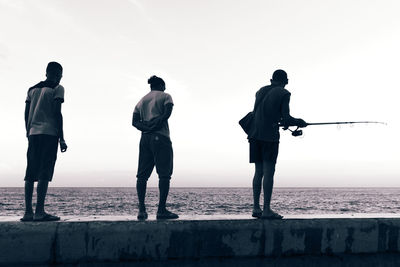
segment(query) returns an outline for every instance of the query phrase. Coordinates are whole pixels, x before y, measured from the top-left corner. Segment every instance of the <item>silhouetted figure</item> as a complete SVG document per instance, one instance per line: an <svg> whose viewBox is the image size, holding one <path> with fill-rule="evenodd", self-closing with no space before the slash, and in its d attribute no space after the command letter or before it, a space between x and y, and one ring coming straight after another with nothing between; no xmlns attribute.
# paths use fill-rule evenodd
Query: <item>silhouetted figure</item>
<svg viewBox="0 0 400 267"><path fill-rule="evenodd" d="M136 187L139 201L139 212L137 218L142 220L148 217L145 206L145 200L147 181L156 165L156 170L159 177L159 202L157 214L157 219L175 219L179 217L177 214L171 212L166 209L166 202L169 191L171 177L173 169L173 155L172 144L169 135L168 119L172 113L173 103L171 96L165 92L165 82L160 78L156 76L152 76L148 81L152 90L142 98L135 107L133 115L132 125L142 132L139 149L139 158Z"/></svg>
<svg viewBox="0 0 400 267"><path fill-rule="evenodd" d="M57 155L58 143L60 142L61 152L65 152L67 149L63 134L63 120L61 110L61 105L64 101L64 89L59 83L62 77L63 68L58 62L50 62L47 67L46 72L47 79L30 88L26 99L25 114L25 118L26 134L28 139L27 164L25 179L25 213L21 221L53 221L61 219L57 216L51 215L45 212L44 205L48 187L48 183L52 180ZM33 213L32 206L32 199L34 184L38 180L37 191L37 200L35 213Z"/></svg>
<svg viewBox="0 0 400 267"><path fill-rule="evenodd" d="M274 219L280 219L284 217L271 210L270 206L276 162L278 154L279 142L280 137L279 128L280 123L286 126L293 126L306 127L307 125L304 120L291 117L289 110L290 92L284 88L288 81L286 72L282 70L276 70L273 74L270 85L261 88L256 94L256 98L254 108L254 122L249 132L248 136L250 148L250 163L255 163L255 172L253 180L253 191L254 203L252 216L257 218ZM264 206L262 211L260 207L259 202L262 184L264 193Z"/></svg>

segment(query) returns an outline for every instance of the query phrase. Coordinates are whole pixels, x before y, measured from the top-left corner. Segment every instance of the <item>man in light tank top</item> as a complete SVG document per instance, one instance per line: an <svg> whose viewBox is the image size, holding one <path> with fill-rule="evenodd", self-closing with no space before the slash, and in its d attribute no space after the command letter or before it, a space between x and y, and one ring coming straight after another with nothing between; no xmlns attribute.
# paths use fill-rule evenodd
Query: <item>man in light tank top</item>
<svg viewBox="0 0 400 267"><path fill-rule="evenodd" d="M52 180L57 155L58 143L60 143L61 152L67 151L67 146L64 140L63 129L63 120L61 112L61 105L64 101L64 89L59 83L62 77L62 66L56 62L50 62L47 67L46 72L47 79L37 84L29 89L26 100L25 113L25 117L26 135L28 139L27 164L25 179L25 213L21 221L55 221L60 219L58 216L47 214L44 209L44 204L49 182ZM35 213L33 213L32 206L32 198L34 186L34 182L38 182L37 189L37 200Z"/></svg>
<svg viewBox="0 0 400 267"><path fill-rule="evenodd" d="M254 202L252 216L257 218L272 219L280 219L283 217L271 209L270 205L272 193L276 161L278 156L279 141L280 137L279 130L279 125L306 127L307 123L304 120L291 117L289 111L290 92L284 88L288 83L287 75L285 71L281 70L276 70L273 74L270 85L263 87L257 91L254 109L254 123L250 130L248 135L250 150L250 163L255 163L255 172L253 180L253 194ZM259 203L261 188L263 186L264 196L264 203L263 210L261 210Z"/></svg>
<svg viewBox="0 0 400 267"><path fill-rule="evenodd" d="M169 191L171 177L173 169L173 153L169 130L168 120L172 112L173 104L171 96L165 92L165 82L160 78L156 76L152 76L148 81L152 90L142 98L137 104L134 110L133 115L132 125L142 132L139 148L139 158L136 187L139 201L139 212L137 217L140 221L148 218L145 205L145 198L147 185L147 181L151 174L155 165L159 180L159 204L156 219L175 219L179 217L177 214L171 212L166 209L166 202Z"/></svg>

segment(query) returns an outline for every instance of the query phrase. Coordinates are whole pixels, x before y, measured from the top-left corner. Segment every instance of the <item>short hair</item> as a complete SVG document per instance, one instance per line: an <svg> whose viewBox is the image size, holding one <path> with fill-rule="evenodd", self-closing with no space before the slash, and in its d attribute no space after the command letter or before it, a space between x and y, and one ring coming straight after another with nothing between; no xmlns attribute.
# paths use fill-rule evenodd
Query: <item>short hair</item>
<svg viewBox="0 0 400 267"><path fill-rule="evenodd" d="M148 84L150 84L150 86L153 90L153 88L157 88L161 86L165 86L165 83L163 79L154 75L152 76L148 79Z"/></svg>
<svg viewBox="0 0 400 267"><path fill-rule="evenodd" d="M49 62L47 66L46 71L47 74L51 74L62 73L63 69L61 65L57 62Z"/></svg>
<svg viewBox="0 0 400 267"><path fill-rule="evenodd" d="M284 83L288 82L287 73L283 70L279 69L275 71L274 72L272 76L272 80L278 82Z"/></svg>

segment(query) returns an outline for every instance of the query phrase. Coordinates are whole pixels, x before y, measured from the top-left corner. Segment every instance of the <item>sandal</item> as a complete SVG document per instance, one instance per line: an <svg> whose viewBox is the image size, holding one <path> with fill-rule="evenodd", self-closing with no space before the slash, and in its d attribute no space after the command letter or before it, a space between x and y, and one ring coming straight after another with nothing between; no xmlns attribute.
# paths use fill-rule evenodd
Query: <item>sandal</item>
<svg viewBox="0 0 400 267"><path fill-rule="evenodd" d="M261 218L262 214L262 213L261 209L260 211L254 211L253 209L252 216L252 217L257 218Z"/></svg>
<svg viewBox="0 0 400 267"><path fill-rule="evenodd" d="M137 219L140 220L146 220L148 217L148 215L146 211L139 211L138 216L137 214Z"/></svg>
<svg viewBox="0 0 400 267"><path fill-rule="evenodd" d="M33 221L33 219L34 215L32 214L26 214L26 212L22 218L20 218L20 221L24 222Z"/></svg>
<svg viewBox="0 0 400 267"><path fill-rule="evenodd" d="M267 215L263 215L262 214L261 219L275 219L279 220L283 218L283 216L275 212L271 212L271 213Z"/></svg>
<svg viewBox="0 0 400 267"><path fill-rule="evenodd" d="M165 210L161 212L157 212L156 219L178 219L179 217L178 215L167 210Z"/></svg>
<svg viewBox="0 0 400 267"><path fill-rule="evenodd" d="M39 217L34 216L33 221L56 221L60 220L60 217L53 215L45 213L44 215L38 218Z"/></svg>

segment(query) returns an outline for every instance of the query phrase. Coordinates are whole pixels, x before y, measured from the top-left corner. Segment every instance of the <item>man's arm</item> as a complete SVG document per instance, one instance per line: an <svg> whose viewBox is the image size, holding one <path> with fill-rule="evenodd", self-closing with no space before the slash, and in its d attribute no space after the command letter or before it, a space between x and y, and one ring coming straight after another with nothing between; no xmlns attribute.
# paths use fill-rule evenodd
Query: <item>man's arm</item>
<svg viewBox="0 0 400 267"><path fill-rule="evenodd" d="M63 117L61 112L61 108L62 100L60 99L55 99L55 112L57 127L58 131L58 135L60 142L60 146L61 152L65 152L67 150L67 146L64 139L63 128Z"/></svg>
<svg viewBox="0 0 400 267"><path fill-rule="evenodd" d="M302 128L307 126L307 124L304 120L297 118L292 117L290 114L289 101L290 103L290 94L288 94L283 97L281 109L282 118L282 122L284 126L284 128L286 128L290 126L295 126L302 127Z"/></svg>
<svg viewBox="0 0 400 267"><path fill-rule="evenodd" d="M135 112L133 114L132 122L132 126L133 126L139 130L143 132L152 131L152 128L148 126L148 124L142 121L139 113Z"/></svg>
<svg viewBox="0 0 400 267"><path fill-rule="evenodd" d="M24 118L25 116L25 121L26 135L28 138L29 132L28 126L28 122L30 107L30 102L26 102L25 109L25 114Z"/></svg>
<svg viewBox="0 0 400 267"><path fill-rule="evenodd" d="M171 103L167 103L165 106L165 108L164 113L157 117L153 119L149 122L150 126L153 130L157 130L162 127L162 126L170 117L172 113L173 108L173 104Z"/></svg>
<svg viewBox="0 0 400 267"><path fill-rule="evenodd" d="M143 122L140 117L140 114L136 112L133 113L132 125L142 132L145 131L155 131L161 128L163 124L164 123L168 120L172 113L173 105L172 103L165 104L165 108L164 113L148 122Z"/></svg>

